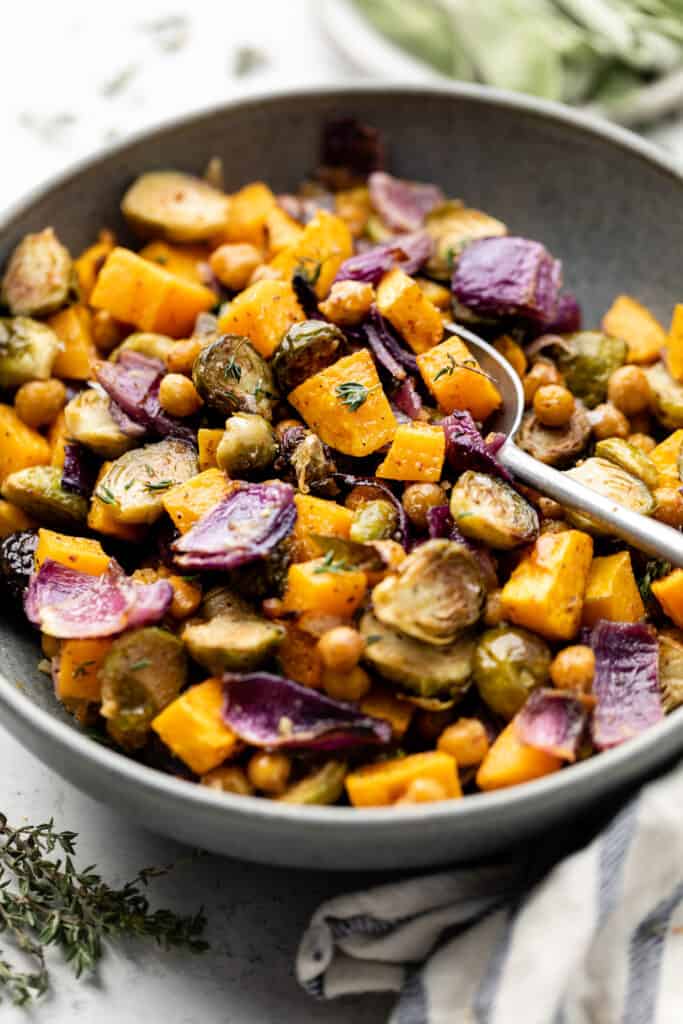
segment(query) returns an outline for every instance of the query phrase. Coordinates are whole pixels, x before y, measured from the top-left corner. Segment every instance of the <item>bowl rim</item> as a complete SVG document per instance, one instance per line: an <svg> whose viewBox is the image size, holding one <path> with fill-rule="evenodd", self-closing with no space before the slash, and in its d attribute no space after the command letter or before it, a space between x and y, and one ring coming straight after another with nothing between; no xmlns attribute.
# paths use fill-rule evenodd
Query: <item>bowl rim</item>
<svg viewBox="0 0 683 1024"><path fill-rule="evenodd" d="M498 812L532 808L560 798L567 786L588 787L597 776L619 777L625 765L635 762L652 747L680 732L683 750L683 708L673 712L652 729L611 750L533 782L496 791L469 795L465 799L404 807L365 808L291 805L263 799L224 793L168 775L101 744L33 702L21 689L0 671L0 709L21 720L49 744L87 761L101 772L117 775L146 791L146 796L166 798L215 812L225 811L263 822L313 825L318 829L337 830L340 825L383 831L404 825L428 821L432 826L462 818L462 827L496 817ZM0 212L0 232L6 231L14 221L49 194L112 158L166 133L230 111L317 97L338 97L353 102L354 95L391 94L462 99L475 103L518 110L609 142L665 172L683 184L683 169L661 149L623 128L558 103L468 83L418 83L359 81L351 84L310 85L297 88L254 92L224 103L206 106L191 114L160 122L84 157L15 201ZM11 724L3 714L4 723L12 733Z"/></svg>

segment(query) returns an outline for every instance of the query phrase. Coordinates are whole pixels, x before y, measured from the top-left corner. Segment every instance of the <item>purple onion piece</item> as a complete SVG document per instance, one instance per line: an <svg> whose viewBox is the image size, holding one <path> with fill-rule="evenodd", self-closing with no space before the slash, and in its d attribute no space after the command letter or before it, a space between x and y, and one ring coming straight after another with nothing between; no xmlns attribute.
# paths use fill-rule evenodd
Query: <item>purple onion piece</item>
<svg viewBox="0 0 683 1024"><path fill-rule="evenodd" d="M320 155L321 163L328 166L348 168L361 176L365 176L384 167L385 161L385 146L383 137L378 130L351 117L343 117L328 120L323 126Z"/></svg>
<svg viewBox="0 0 683 1024"><path fill-rule="evenodd" d="M639 623L621 623L601 620L593 628L590 639L596 662L593 689L597 702L592 721L592 736L595 746L601 750L616 746L659 722L663 716L659 682L657 633L652 627Z"/></svg>
<svg viewBox="0 0 683 1024"><path fill-rule="evenodd" d="M455 471L475 470L497 476L512 484L512 477L497 458L495 453L500 447L497 434L493 445L486 444L470 413L463 410L456 410L443 419L441 425L443 427L446 439L446 460Z"/></svg>
<svg viewBox="0 0 683 1024"><path fill-rule="evenodd" d="M565 292L560 295L555 316L552 321L544 325L544 332L560 334L571 333L581 330L582 312L576 297L571 293Z"/></svg>
<svg viewBox="0 0 683 1024"><path fill-rule="evenodd" d="M405 547L410 545L410 530L407 516L400 500L387 484L376 478L372 477L357 476L353 474L337 473L334 478L346 487L365 486L379 490L395 509L397 514L397 527L393 538Z"/></svg>
<svg viewBox="0 0 683 1024"><path fill-rule="evenodd" d="M551 323L557 315L561 282L561 263L553 258L541 243L516 236L501 236L475 240L466 246L459 258L452 279L453 294L458 301L477 314L485 316L520 316L542 324Z"/></svg>
<svg viewBox="0 0 683 1024"><path fill-rule="evenodd" d="M111 636L129 628L159 622L172 602L173 590L168 581L160 580L151 584L141 584L127 577L113 559L104 575L97 576L83 573L47 559L31 578L24 599L24 609L28 619L48 635L62 639L80 639Z"/></svg>
<svg viewBox="0 0 683 1024"><path fill-rule="evenodd" d="M99 468L100 462L89 449L77 442L68 442L64 449L64 461L61 482L62 488L67 491L89 497L94 488Z"/></svg>
<svg viewBox="0 0 683 1024"><path fill-rule="evenodd" d="M121 431L127 436L134 438L143 438L147 433L147 428L141 424L132 419L114 400L110 398L109 405L109 411L113 419Z"/></svg>
<svg viewBox="0 0 683 1024"><path fill-rule="evenodd" d="M161 361L130 351L123 351L116 362L100 362L96 369L97 380L116 404L128 418L148 432L158 437L174 437L196 443L195 432L179 419L168 414L161 408L158 398L160 384L166 369ZM121 429L125 431L122 421Z"/></svg>
<svg viewBox="0 0 683 1024"><path fill-rule="evenodd" d="M375 330L383 345L393 358L405 368L410 374L419 375L418 367L415 355L404 346L397 336L389 323L378 311L374 305L365 326L371 325Z"/></svg>
<svg viewBox="0 0 683 1024"><path fill-rule="evenodd" d="M412 377L407 377L393 393L391 397L393 404L406 416L412 420L416 420L420 419L423 408L422 400Z"/></svg>
<svg viewBox="0 0 683 1024"><path fill-rule="evenodd" d="M515 719L515 727L518 738L524 743L547 753L571 762L575 762L584 732L588 714L585 706L579 698L571 693L550 689L539 689L532 692Z"/></svg>
<svg viewBox="0 0 683 1024"><path fill-rule="evenodd" d="M445 200L444 194L438 186L414 182L396 178L382 171L378 171L370 175L368 182L370 197L373 206L384 222L393 230L410 232L415 231L423 225L426 215Z"/></svg>
<svg viewBox="0 0 683 1024"><path fill-rule="evenodd" d="M430 508L427 512L428 532L430 539L450 539L453 530L458 530L450 513L448 505L442 505Z"/></svg>
<svg viewBox="0 0 683 1024"><path fill-rule="evenodd" d="M383 275L397 265L407 274L413 274L429 259L433 250L433 241L426 231L418 231L413 233L397 236L387 243L371 247L345 260L340 267L334 282L348 280L378 284Z"/></svg>
<svg viewBox="0 0 683 1024"><path fill-rule="evenodd" d="M364 332L367 343L376 361L390 376L395 382L405 381L406 377L406 371L402 365L394 357L386 346L380 333L372 323L368 322L364 328Z"/></svg>
<svg viewBox="0 0 683 1024"><path fill-rule="evenodd" d="M291 532L297 516L293 488L287 484L276 482L260 484L246 484L233 491L203 517L186 533L172 544L176 566L198 570L230 570L265 557Z"/></svg>
<svg viewBox="0 0 683 1024"><path fill-rule="evenodd" d="M351 705L333 700L317 691L282 677L267 673L229 674L224 675L225 702L223 720L241 739L254 746L281 749L331 751L366 745L383 745L391 742L391 728L389 722L363 714Z"/></svg>

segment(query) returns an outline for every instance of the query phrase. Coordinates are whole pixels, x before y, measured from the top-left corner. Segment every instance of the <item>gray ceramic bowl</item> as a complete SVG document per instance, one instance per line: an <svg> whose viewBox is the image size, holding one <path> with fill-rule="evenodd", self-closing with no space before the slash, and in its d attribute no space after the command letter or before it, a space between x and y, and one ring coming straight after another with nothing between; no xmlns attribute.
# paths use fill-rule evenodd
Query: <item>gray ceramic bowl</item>
<svg viewBox="0 0 683 1024"><path fill-rule="evenodd" d="M542 240L564 263L567 284L579 294L589 324L596 321L618 292L634 293L666 322L674 302L681 299L680 253L683 242L683 178L662 154L628 133L594 122L556 106L474 87L416 88L378 86L270 96L237 103L154 130L81 165L12 210L1 224L0 265L23 234L51 224L74 252L91 242L101 224L123 230L118 213L119 198L135 174L159 166L201 171L212 155L222 156L229 190L257 177L282 190L291 189L315 165L320 124L330 115L352 114L381 128L390 140L392 170L402 176L437 182L448 192L503 218L514 232ZM580 811L597 807L609 795L633 786L683 749L683 713L675 713L657 728L616 750L532 784L454 802L400 809L297 808L257 799L221 795L139 765L84 736L54 700L48 679L36 671L38 648L35 636L0 622L0 709L4 723L33 753L74 784L154 830L211 850L261 862L330 869L402 868L470 858L493 852L536 831L571 821Z"/></svg>

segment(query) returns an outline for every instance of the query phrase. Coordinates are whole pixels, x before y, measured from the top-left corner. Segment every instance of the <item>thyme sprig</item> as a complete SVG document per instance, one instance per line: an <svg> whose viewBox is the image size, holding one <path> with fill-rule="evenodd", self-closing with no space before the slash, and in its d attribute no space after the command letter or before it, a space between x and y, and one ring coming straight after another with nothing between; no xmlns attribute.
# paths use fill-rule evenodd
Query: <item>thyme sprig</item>
<svg viewBox="0 0 683 1024"><path fill-rule="evenodd" d="M333 550L329 550L323 558L321 564L315 567L314 574L333 573L341 573L348 572L353 570L353 566L343 559L335 559Z"/></svg>
<svg viewBox="0 0 683 1024"><path fill-rule="evenodd" d="M151 911L144 890L152 879L165 874L171 867L143 869L119 890L109 887L91 865L79 871L73 863L77 835L69 831L57 831L52 820L36 826L12 827L0 812L0 930L31 963L33 969L23 970L0 949L0 988L16 1005L22 1005L46 993L51 982L45 955L48 947L55 946L78 977L95 969L103 954L105 940L119 937L152 938L164 949L182 948L198 954L209 947L201 937L207 921L201 909L196 915L183 916L164 909Z"/></svg>
<svg viewBox="0 0 683 1024"><path fill-rule="evenodd" d="M345 406L354 412L363 405L372 391L376 390L381 386L378 384L369 388L362 383L351 381L346 381L336 386L335 393Z"/></svg>

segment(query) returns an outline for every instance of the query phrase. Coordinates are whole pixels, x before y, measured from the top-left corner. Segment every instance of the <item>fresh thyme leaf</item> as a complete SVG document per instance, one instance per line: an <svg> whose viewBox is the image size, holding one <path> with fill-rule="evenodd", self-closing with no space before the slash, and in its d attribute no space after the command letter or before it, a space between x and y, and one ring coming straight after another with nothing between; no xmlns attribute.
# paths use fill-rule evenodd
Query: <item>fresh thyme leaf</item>
<svg viewBox="0 0 683 1024"><path fill-rule="evenodd" d="M336 386L335 393L344 405L354 412L364 404L370 393L380 387L379 383L370 388L361 383L351 381L347 381Z"/></svg>
<svg viewBox="0 0 683 1024"><path fill-rule="evenodd" d="M146 658L142 658L130 665L130 671L134 671L141 670L148 667L152 664L151 660Z"/></svg>
<svg viewBox="0 0 683 1024"><path fill-rule="evenodd" d="M175 484L175 481L168 479L156 482L154 481L147 481L145 484L146 489L150 492L154 493L154 492L167 489Z"/></svg>
<svg viewBox="0 0 683 1024"><path fill-rule="evenodd" d="M90 660L79 663L74 669L73 674L75 678L77 678L86 675L88 671L92 666L96 664L95 660Z"/></svg>
<svg viewBox="0 0 683 1024"><path fill-rule="evenodd" d="M233 354L225 365L224 374L227 377L233 377L238 383L241 379L242 375L242 369L239 363L237 363L235 355Z"/></svg>
<svg viewBox="0 0 683 1024"><path fill-rule="evenodd" d="M269 389L264 386L262 381L260 379L255 387L254 392L254 397L257 401L261 397L268 399L274 398L275 396Z"/></svg>
<svg viewBox="0 0 683 1024"><path fill-rule="evenodd" d="M295 275L300 275L309 286L315 286L319 279L322 268L322 261L309 257L303 257L298 263L294 272Z"/></svg>
<svg viewBox="0 0 683 1024"><path fill-rule="evenodd" d="M110 489L106 486L101 486L98 490L96 495L104 504L113 505L117 504L116 498Z"/></svg>
<svg viewBox="0 0 683 1024"><path fill-rule="evenodd" d="M451 376L457 368L485 377L490 380L493 380L490 375L481 370L475 359L459 361L455 359L453 355L449 353L447 357L448 359L448 364L440 369L434 376L434 382L445 376Z"/></svg>
<svg viewBox="0 0 683 1024"><path fill-rule="evenodd" d="M325 555L320 565L314 569L314 574L333 573L342 573L352 571L353 567L347 562L342 559L334 561L334 553L331 549Z"/></svg>
<svg viewBox="0 0 683 1024"><path fill-rule="evenodd" d="M651 589L651 584L658 579L670 573L672 569L672 565L668 561L656 560L649 560L646 564L644 572L638 583L639 590L643 601L647 604L653 597Z"/></svg>

